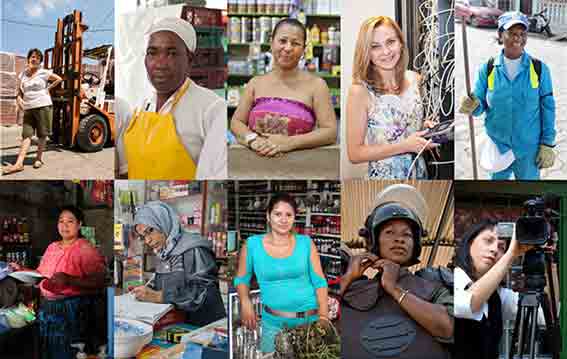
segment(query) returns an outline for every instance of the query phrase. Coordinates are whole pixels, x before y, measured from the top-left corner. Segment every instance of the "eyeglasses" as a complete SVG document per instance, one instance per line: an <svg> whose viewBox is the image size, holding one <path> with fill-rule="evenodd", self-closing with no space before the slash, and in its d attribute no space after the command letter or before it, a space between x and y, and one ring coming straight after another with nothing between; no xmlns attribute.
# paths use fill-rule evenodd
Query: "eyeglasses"
<svg viewBox="0 0 567 359"><path fill-rule="evenodd" d="M152 234L155 230L154 228L147 226L142 233L139 233L134 225L133 232L137 237L140 240L144 241L146 237Z"/></svg>

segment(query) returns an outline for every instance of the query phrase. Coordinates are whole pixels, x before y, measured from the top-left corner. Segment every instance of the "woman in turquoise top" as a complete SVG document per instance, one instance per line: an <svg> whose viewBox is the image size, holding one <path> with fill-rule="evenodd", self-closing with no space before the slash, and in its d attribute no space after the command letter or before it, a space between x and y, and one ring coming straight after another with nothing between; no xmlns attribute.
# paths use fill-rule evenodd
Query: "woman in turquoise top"
<svg viewBox="0 0 567 359"><path fill-rule="evenodd" d="M233 282L240 296L242 324L251 329L256 328L257 320L249 295L251 276L255 275L261 291L260 295L263 306L261 320L261 351L270 353L274 351L274 340L278 332L286 326L291 327L320 320L328 322L328 298L327 285L316 248L309 237L292 233L297 207L295 200L289 194L283 193L274 195L269 202L266 215L271 231L265 234L249 237L245 246L241 249L237 276Z"/></svg>

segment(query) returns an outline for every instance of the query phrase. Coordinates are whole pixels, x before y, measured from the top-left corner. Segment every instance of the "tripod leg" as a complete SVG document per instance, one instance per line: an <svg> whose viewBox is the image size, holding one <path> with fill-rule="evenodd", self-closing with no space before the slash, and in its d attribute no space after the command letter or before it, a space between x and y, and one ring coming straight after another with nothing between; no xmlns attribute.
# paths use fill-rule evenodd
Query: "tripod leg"
<svg viewBox="0 0 567 359"><path fill-rule="evenodd" d="M550 299L545 292L539 298L540 304L542 308L544 314L547 331L547 336L551 343L552 359L559 359L561 350L560 348L561 338L558 326L557 325L557 321L552 319L555 318L550 311Z"/></svg>
<svg viewBox="0 0 567 359"><path fill-rule="evenodd" d="M517 343L519 335L520 324L522 316L522 314L521 299L520 299L518 304L518 308L516 313L516 317L514 325L514 327L512 335L512 339L510 345L509 355L509 359L513 359L515 354L516 350L515 344Z"/></svg>
<svg viewBox="0 0 567 359"><path fill-rule="evenodd" d="M553 255L549 254L546 254L546 267L548 282L549 289L551 298L544 294L547 299L549 299L549 303L551 306L551 315L554 323L557 322L557 311L555 298L555 288L552 267ZM547 321L546 325L549 325L550 321Z"/></svg>
<svg viewBox="0 0 567 359"><path fill-rule="evenodd" d="M526 316L527 308L523 307L520 308L521 312L521 316L519 325L518 342L518 349L519 357L521 358L524 352L524 347L525 343L524 339L525 335L526 321Z"/></svg>
<svg viewBox="0 0 567 359"><path fill-rule="evenodd" d="M534 359L535 357L535 337L537 326L537 317L539 304L538 306L530 308L530 341L529 345L530 349L530 359Z"/></svg>

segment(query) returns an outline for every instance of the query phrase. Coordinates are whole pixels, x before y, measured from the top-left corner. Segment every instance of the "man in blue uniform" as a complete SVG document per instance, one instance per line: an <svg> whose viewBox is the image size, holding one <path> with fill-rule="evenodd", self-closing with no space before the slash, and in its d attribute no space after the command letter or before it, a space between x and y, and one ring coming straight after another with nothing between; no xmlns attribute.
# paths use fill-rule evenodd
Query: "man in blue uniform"
<svg viewBox="0 0 567 359"><path fill-rule="evenodd" d="M459 111L474 116L486 115L485 126L488 137L496 145L500 157L493 160L505 163L505 168L492 172L492 179L499 180L509 179L512 172L516 180L538 180L540 175L540 169L553 166L555 155L553 149L555 142L555 102L553 97L551 76L548 67L541 61L529 55L524 49L527 39L528 17L520 12L507 12L500 16L498 22L498 31L499 41L504 47L500 54L481 66L476 81L473 93L463 98Z"/></svg>

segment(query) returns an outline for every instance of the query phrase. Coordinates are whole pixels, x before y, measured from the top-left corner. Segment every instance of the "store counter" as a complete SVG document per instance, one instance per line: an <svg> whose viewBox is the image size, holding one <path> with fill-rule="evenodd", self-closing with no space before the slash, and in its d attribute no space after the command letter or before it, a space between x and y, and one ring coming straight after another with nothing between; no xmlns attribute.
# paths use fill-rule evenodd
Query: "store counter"
<svg viewBox="0 0 567 359"><path fill-rule="evenodd" d="M238 144L228 146L228 175L230 179L288 179L292 178L311 179L339 179L340 149L340 145L334 145L321 147L305 150L294 151L277 158L259 156L248 148Z"/></svg>
<svg viewBox="0 0 567 359"><path fill-rule="evenodd" d="M153 340L147 345L142 350L136 357L138 359L183 359L187 358L196 359L223 359L228 357L227 326L227 319L224 318L203 327L199 328L183 323L169 325L154 332ZM168 341L174 338L180 341L178 344Z"/></svg>

